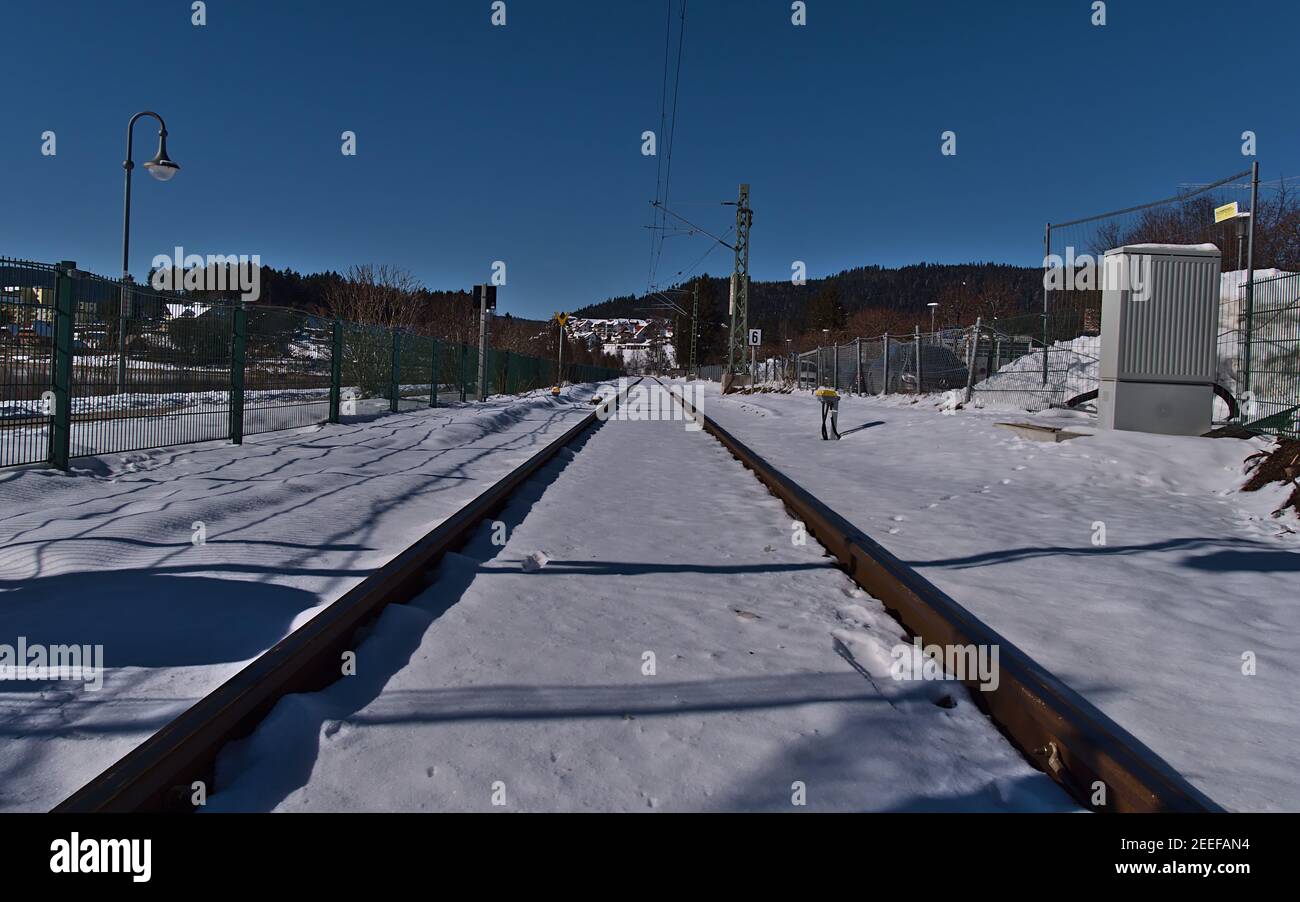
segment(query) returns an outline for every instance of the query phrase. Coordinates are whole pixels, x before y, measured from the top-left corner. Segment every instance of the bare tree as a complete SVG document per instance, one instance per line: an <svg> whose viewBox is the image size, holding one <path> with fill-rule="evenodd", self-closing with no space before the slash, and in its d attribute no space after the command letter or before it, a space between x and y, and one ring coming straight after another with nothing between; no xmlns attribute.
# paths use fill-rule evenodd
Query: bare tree
<svg viewBox="0 0 1300 902"><path fill-rule="evenodd" d="M327 301L332 315L348 322L408 330L412 330L428 317L421 300L421 286L409 271L385 264L363 264L351 267L340 282L331 284L327 291Z"/></svg>

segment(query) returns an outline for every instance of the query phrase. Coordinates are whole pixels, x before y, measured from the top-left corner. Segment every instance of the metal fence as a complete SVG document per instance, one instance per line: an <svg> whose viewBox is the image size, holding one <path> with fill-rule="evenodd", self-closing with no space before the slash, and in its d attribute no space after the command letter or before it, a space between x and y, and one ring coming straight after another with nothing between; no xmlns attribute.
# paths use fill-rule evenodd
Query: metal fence
<svg viewBox="0 0 1300 902"><path fill-rule="evenodd" d="M1047 344L1033 331L1043 323L1040 313L930 333L915 332L903 338L887 335L823 347L795 356L794 384L801 388L831 387L848 394L921 394L957 390L981 403L1035 411L1064 405L1099 388L1100 322L1070 326L1068 318L1050 319ZM1239 317L1234 308L1225 322L1242 322L1250 343L1240 342L1236 328L1221 336L1219 384L1230 392L1240 373L1239 424L1255 432L1300 437L1300 273L1255 280L1253 309ZM1219 406L1217 420L1226 421L1227 407Z"/></svg>
<svg viewBox="0 0 1300 902"><path fill-rule="evenodd" d="M796 356L795 382L799 388L831 387L849 394L916 394L965 388L969 380L971 329L951 329L928 333L914 332L905 336L883 335L820 348Z"/></svg>
<svg viewBox="0 0 1300 902"><path fill-rule="evenodd" d="M1242 411L1246 427L1259 432L1274 432L1300 438L1300 301L1300 273L1255 281L1248 352L1250 364L1241 366L1243 372Z"/></svg>
<svg viewBox="0 0 1300 902"><path fill-rule="evenodd" d="M554 361L490 349L485 387L477 386L478 348L394 329L333 320L292 309L200 301L57 266L0 258L0 466L45 462L66 469L69 458L223 439L238 443L248 434L340 421L340 417L433 406L498 393L518 393L554 384L559 374ZM615 370L569 363L562 374L567 382L591 382L617 377Z"/></svg>

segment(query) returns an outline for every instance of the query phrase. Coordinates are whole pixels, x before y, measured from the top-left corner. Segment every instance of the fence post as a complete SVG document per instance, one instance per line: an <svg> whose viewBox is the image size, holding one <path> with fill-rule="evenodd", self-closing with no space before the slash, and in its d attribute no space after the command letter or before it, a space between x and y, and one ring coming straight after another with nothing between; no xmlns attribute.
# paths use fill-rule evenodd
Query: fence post
<svg viewBox="0 0 1300 902"><path fill-rule="evenodd" d="M459 351L460 363L459 394L459 399L460 403L465 403L467 395L466 386L467 345L461 342Z"/></svg>
<svg viewBox="0 0 1300 902"><path fill-rule="evenodd" d="M430 408L436 408L438 403L439 371L439 349L440 343L438 339L433 339L432 350L431 373Z"/></svg>
<svg viewBox="0 0 1300 902"><path fill-rule="evenodd" d="M855 392L860 395L864 394L863 388L862 367L862 340L860 337L855 340L856 365Z"/></svg>
<svg viewBox="0 0 1300 902"><path fill-rule="evenodd" d="M504 352L505 356L504 371L502 384L503 394L511 394L510 387L510 364L511 354L508 350Z"/></svg>
<svg viewBox="0 0 1300 902"><path fill-rule="evenodd" d="M1048 387L1048 286L1047 279L1043 278L1043 388ZM1043 267L1047 269L1048 257L1052 256L1052 225L1049 221L1044 235L1043 242ZM1031 342L1030 351L1034 350Z"/></svg>
<svg viewBox="0 0 1300 902"><path fill-rule="evenodd" d="M997 318L995 315L993 322L988 350L988 354L986 366L988 377L994 375L1000 368L1002 364L1001 355L1001 342L998 329Z"/></svg>
<svg viewBox="0 0 1300 902"><path fill-rule="evenodd" d="M973 397L973 391L976 355L983 317L977 317L968 352L968 375L965 398L966 404L970 403Z"/></svg>
<svg viewBox="0 0 1300 902"><path fill-rule="evenodd" d="M341 374L343 351L343 325L341 319L336 318L333 324L331 351L330 389L329 412L329 422L333 424L341 423Z"/></svg>
<svg viewBox="0 0 1300 902"><path fill-rule="evenodd" d="M235 305L232 314L232 344L230 380L229 423L230 442L238 445L243 443L243 424L246 350L247 334L247 312L242 303Z"/></svg>
<svg viewBox="0 0 1300 902"><path fill-rule="evenodd" d="M890 337L887 331L883 336L882 381L883 379L880 395L889 394L890 376Z"/></svg>
<svg viewBox="0 0 1300 902"><path fill-rule="evenodd" d="M832 357L833 369L834 374L832 387L837 391L840 389L839 376L840 369L839 364L839 347L838 343L833 346L833 353Z"/></svg>
<svg viewBox="0 0 1300 902"><path fill-rule="evenodd" d="M916 361L916 392L918 395L923 393L923 372L921 354L921 343L919 325L914 327L914 337Z"/></svg>
<svg viewBox="0 0 1300 902"><path fill-rule="evenodd" d="M77 266L73 261L63 261L58 266L55 276L55 307L54 356L52 378L53 405L49 434L48 460L51 465L61 470L68 470L70 455L71 391L74 331L73 272Z"/></svg>
<svg viewBox="0 0 1300 902"><path fill-rule="evenodd" d="M1259 179L1259 164L1256 160L1252 165L1250 202L1251 208L1248 223L1247 254L1247 265L1244 300L1245 304L1244 354L1242 360L1243 397L1249 394L1253 401L1252 379L1255 294L1255 268L1254 257ZM1245 407L1242 406L1242 422L1246 421Z"/></svg>
<svg viewBox="0 0 1300 902"><path fill-rule="evenodd" d="M400 396L400 382L401 330L396 327L393 331L393 341L391 363L390 402L390 412L398 412L398 400Z"/></svg>

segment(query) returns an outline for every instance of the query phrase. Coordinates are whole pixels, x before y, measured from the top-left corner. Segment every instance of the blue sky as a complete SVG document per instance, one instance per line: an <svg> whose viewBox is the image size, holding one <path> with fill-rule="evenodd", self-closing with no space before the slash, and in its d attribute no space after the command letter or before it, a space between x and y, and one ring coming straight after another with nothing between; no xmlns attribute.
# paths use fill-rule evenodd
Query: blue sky
<svg viewBox="0 0 1300 902"><path fill-rule="evenodd" d="M403 265L432 288L456 288L487 280L493 260L508 264L501 311L535 316L646 288L656 159L641 155L641 132L659 126L666 0L507 0L508 25L492 27L489 0L208 0L206 27L190 25L190 0L5 0L7 49L0 57L5 102L0 127L0 255L43 260L75 259L84 268L113 275L119 268L125 124L133 112L150 108L165 116L181 174L165 185L135 171L131 269L142 276L152 257L181 244L189 253L260 254L265 264L311 272L369 262ZM1247 168L1239 135L1255 130L1264 178L1300 172L1300 129L1295 110L1300 3L1257 0L1110 0L1105 28L1090 25L1091 0L808 1L808 25L793 27L788 0L689 0L670 200L683 214L719 234L729 226L738 182L752 184L754 278L788 278L795 259L814 277L865 264L984 260L1038 263L1043 224L1152 200ZM706 253L708 238L668 238L660 282ZM153 154L156 131L146 119L137 126L137 164ZM940 155L940 133L957 132L957 156ZM729 272L728 252L718 248L703 268ZM356 157L339 152L344 129L357 133ZM57 134L57 156L41 155L41 133Z"/></svg>

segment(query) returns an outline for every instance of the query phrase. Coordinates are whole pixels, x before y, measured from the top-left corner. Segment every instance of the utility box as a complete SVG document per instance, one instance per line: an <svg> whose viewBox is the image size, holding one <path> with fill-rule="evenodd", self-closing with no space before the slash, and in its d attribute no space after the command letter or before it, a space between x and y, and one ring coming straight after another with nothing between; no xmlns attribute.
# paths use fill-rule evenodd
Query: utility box
<svg viewBox="0 0 1300 902"><path fill-rule="evenodd" d="M1211 429L1217 368L1217 337L1221 255L1215 245L1146 245L1123 246L1106 252L1103 260L1099 416L1099 425L1106 428L1174 435L1202 435Z"/></svg>

